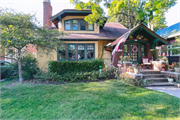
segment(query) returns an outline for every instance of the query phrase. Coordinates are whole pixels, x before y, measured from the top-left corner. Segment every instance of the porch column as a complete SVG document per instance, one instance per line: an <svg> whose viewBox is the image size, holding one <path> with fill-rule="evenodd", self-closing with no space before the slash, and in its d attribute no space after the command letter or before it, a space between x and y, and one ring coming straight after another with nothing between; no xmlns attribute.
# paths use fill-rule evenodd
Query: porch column
<svg viewBox="0 0 180 120"><path fill-rule="evenodd" d="M151 58L150 48L150 44L147 44L146 47L146 55L148 58L149 61Z"/></svg>

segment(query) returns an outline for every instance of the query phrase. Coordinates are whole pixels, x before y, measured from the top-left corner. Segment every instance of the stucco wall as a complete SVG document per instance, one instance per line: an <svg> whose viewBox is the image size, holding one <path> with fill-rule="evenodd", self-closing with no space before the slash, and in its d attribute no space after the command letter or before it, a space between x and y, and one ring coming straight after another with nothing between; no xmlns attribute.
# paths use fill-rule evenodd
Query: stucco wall
<svg viewBox="0 0 180 120"><path fill-rule="evenodd" d="M100 40L99 42L98 40L98 53L99 59L102 54L102 58L103 58L105 63L106 63L109 68L111 67L111 52L110 51L106 51L104 48L104 47L106 45L111 42L109 41L104 41ZM104 51L105 52L102 52L103 50L104 49Z"/></svg>
<svg viewBox="0 0 180 120"><path fill-rule="evenodd" d="M56 61L57 59L57 53L58 52L54 51L51 52L47 54L49 55L47 55L45 50L43 50L40 48L38 48L37 55L38 67L44 71L47 71L48 65L48 61L52 60Z"/></svg>
<svg viewBox="0 0 180 120"><path fill-rule="evenodd" d="M96 22L94 25L94 31L65 31L64 28L64 22L65 20L74 19L84 19L85 16L67 16L62 19L61 28L58 29L61 31L63 31L67 33L99 33L99 26L97 26Z"/></svg>

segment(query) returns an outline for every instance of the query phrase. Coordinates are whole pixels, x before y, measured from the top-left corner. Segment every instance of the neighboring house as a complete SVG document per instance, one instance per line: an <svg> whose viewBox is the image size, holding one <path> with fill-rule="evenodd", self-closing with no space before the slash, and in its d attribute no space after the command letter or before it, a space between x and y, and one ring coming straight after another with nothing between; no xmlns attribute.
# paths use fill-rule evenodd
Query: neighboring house
<svg viewBox="0 0 180 120"><path fill-rule="evenodd" d="M108 65L109 67L111 64L111 51L108 50L104 48L105 45L115 40L120 36L127 32L129 30L128 29L119 23L106 23L105 21L104 25L100 26L95 23L96 24L88 24L84 19L84 17L91 13L91 10L81 10L81 11L73 9L66 9L61 11L55 15L51 16L52 14L52 9L51 4L49 0L44 0L43 4L44 6L44 14L43 19L44 19L43 23L45 27L46 26L50 27L54 30L54 27L60 31L63 31L70 34L62 38L59 39L63 41L67 44L66 45L64 49L63 47L58 53L56 52L52 52L51 57L47 57L47 55L43 54L39 51L38 51L37 55L38 63L39 67L43 69L48 67L47 66L47 62L50 60L69 61L76 61L91 60L102 57Z"/></svg>
<svg viewBox="0 0 180 120"><path fill-rule="evenodd" d="M156 33L162 37L164 38L172 44L168 46L167 45L167 49L173 48L171 47L178 48L175 50L179 50L179 54L177 54L177 51L175 52L171 50L166 52L167 53L163 53L163 50L161 53L161 47L160 49L160 53L161 55L166 54L167 54L169 59L169 63L172 64L172 62L177 62L179 61L180 51L180 47L173 46L173 44L175 41L176 37L180 37L180 22L178 23L177 23L173 25L168 27L161 30L158 30Z"/></svg>
<svg viewBox="0 0 180 120"><path fill-rule="evenodd" d="M0 60L4 60L10 62L14 62L16 59L16 55L17 51L16 50L12 48L12 49L7 50L4 52L5 51L0 51ZM36 47L32 44L27 45L26 48L25 46L23 50L22 48L22 51L26 51L26 53L32 53L36 58L37 56L37 52Z"/></svg>

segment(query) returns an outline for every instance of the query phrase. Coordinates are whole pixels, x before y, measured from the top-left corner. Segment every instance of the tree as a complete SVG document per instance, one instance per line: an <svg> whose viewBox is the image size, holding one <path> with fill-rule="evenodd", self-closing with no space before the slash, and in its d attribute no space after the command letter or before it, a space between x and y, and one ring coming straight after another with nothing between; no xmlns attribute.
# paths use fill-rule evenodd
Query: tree
<svg viewBox="0 0 180 120"><path fill-rule="evenodd" d="M2 48L9 49L15 49L18 62L19 78L19 82L22 82L22 70L21 66L22 66L20 57L21 58L22 57L24 52L26 52L26 48L25 47L29 44L33 44L37 47L36 48L42 47L43 48L49 48L46 52L54 50L57 50L62 43L58 38L60 35L63 35L63 33L59 33L59 31L57 30L52 30L45 28L40 28L37 23L38 22L34 15L27 14L15 12L14 10L9 10L1 9L0 12L0 31L1 43Z"/></svg>
<svg viewBox="0 0 180 120"><path fill-rule="evenodd" d="M104 2L102 1L106 2L104 4L108 9L108 13L109 17L113 17L115 16L121 24L130 29L135 26L139 23L144 22L145 24L149 24L150 27L153 31L153 28L156 28L157 30L166 26L165 17L165 12L167 12L171 7L175 5L177 0L89 0L89 2L85 3L81 1L77 0L71 0L71 3L75 4L77 6L74 8L83 9L88 8L92 9L92 14L94 14L94 16L91 16L91 19L95 19L97 20L101 18L102 16L100 15L104 12L103 11L99 12L96 12L97 9L100 9L99 3ZM91 20L89 19L84 19L88 22ZM91 7L86 7L87 5L87 4ZM96 7L96 8L93 7L97 6Z"/></svg>

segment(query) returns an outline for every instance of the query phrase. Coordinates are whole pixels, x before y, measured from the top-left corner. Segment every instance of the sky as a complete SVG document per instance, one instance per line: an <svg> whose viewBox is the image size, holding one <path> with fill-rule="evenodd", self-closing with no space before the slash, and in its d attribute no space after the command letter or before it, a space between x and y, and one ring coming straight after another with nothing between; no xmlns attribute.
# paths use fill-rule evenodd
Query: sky
<svg viewBox="0 0 180 120"><path fill-rule="evenodd" d="M39 20L42 25L43 21L43 1L45 0L0 0L0 7L5 8L10 8L14 9L19 12L29 13L34 14L36 14L37 19ZM165 14L166 18L167 25L170 26L179 22L180 22L180 0L178 0L178 3L173 7ZM52 16L64 9L74 9L75 6L71 4L70 5L70 0L51 0L51 4L53 8ZM89 1L87 0L82 0L85 1Z"/></svg>

